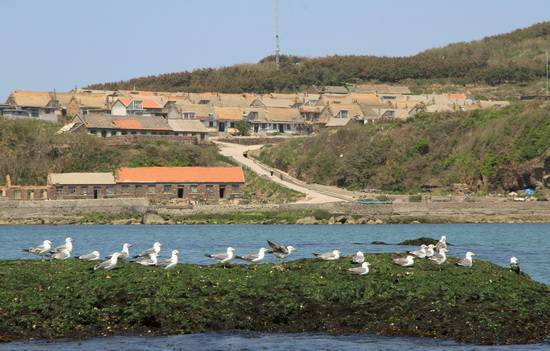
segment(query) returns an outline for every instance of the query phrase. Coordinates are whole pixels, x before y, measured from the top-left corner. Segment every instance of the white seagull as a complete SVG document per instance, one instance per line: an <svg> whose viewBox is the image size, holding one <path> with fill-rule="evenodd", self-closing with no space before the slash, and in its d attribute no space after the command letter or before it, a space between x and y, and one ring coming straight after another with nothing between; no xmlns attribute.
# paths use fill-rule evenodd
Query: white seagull
<svg viewBox="0 0 550 351"><path fill-rule="evenodd" d="M439 250L443 248L447 249L447 245L446 240L447 239L445 235L442 235L441 238L435 246L435 248L439 253Z"/></svg>
<svg viewBox="0 0 550 351"><path fill-rule="evenodd" d="M426 251L427 249L427 245L423 244L422 244L419 249L413 251L409 251L408 253L415 256L419 258L425 258L427 253Z"/></svg>
<svg viewBox="0 0 550 351"><path fill-rule="evenodd" d="M63 249L65 250L58 251L51 254L50 259L63 260L65 260L71 257L71 252L67 249Z"/></svg>
<svg viewBox="0 0 550 351"><path fill-rule="evenodd" d="M426 253L425 258L428 258L434 255L435 253L435 249L434 251L435 245L431 244L429 244L426 249Z"/></svg>
<svg viewBox="0 0 550 351"><path fill-rule="evenodd" d="M259 249L258 253L241 256L236 256L236 258L254 263L256 263L262 261L265 257L265 253L267 250L267 249L262 247L262 248Z"/></svg>
<svg viewBox="0 0 550 351"><path fill-rule="evenodd" d="M267 240L268 243L271 249L271 250L267 251L267 253L271 253L272 254L276 257L280 259L283 259L289 256L292 252L296 251L295 247L291 246L292 245L285 246L269 240Z"/></svg>
<svg viewBox="0 0 550 351"><path fill-rule="evenodd" d="M357 251L357 253L353 256L352 257L352 262L357 263L364 263L365 259L364 253L361 251Z"/></svg>
<svg viewBox="0 0 550 351"><path fill-rule="evenodd" d="M84 255L78 256L78 259L84 261L94 261L99 260L100 256L100 255L99 251L94 251L90 253Z"/></svg>
<svg viewBox="0 0 550 351"><path fill-rule="evenodd" d="M71 237L67 237L65 240L65 244L55 247L51 252L52 254L57 253L64 251L69 251L67 252L71 253L73 249L73 240Z"/></svg>
<svg viewBox="0 0 550 351"><path fill-rule="evenodd" d="M329 261L339 260L341 252L338 250L334 250L330 252L320 253L313 253L313 255L322 260Z"/></svg>
<svg viewBox="0 0 550 351"><path fill-rule="evenodd" d="M110 270L116 267L120 253L116 252L115 252L110 259L109 259L94 267L94 271L106 270Z"/></svg>
<svg viewBox="0 0 550 351"><path fill-rule="evenodd" d="M171 257L172 258L157 261L157 266L163 267L165 269L170 269L176 266L178 262L178 260L179 250L175 249L176 250L172 250Z"/></svg>
<svg viewBox="0 0 550 351"><path fill-rule="evenodd" d="M122 247L122 250L117 253L121 254L119 255L119 259L128 259L130 256L129 252L129 248L132 247L132 244L126 243L124 243ZM110 256L107 256L107 258L111 258L111 254Z"/></svg>
<svg viewBox="0 0 550 351"><path fill-rule="evenodd" d="M144 266L153 266L157 265L158 260L157 258L157 254L153 252L151 253L150 253L148 258L145 258L145 257L141 259L136 261L136 263L137 263Z"/></svg>
<svg viewBox="0 0 550 351"><path fill-rule="evenodd" d="M135 258L149 256L154 253L155 254L158 256L160 253L162 245L160 242L155 242L152 247L146 250L135 256L133 257Z"/></svg>
<svg viewBox="0 0 550 351"><path fill-rule="evenodd" d="M429 258L432 261L440 265L446 262L447 257L445 253L449 251L445 248L441 248L439 251L439 253Z"/></svg>
<svg viewBox="0 0 550 351"><path fill-rule="evenodd" d="M519 260L515 257L511 257L510 260L510 270L518 274L521 272L519 264Z"/></svg>
<svg viewBox="0 0 550 351"><path fill-rule="evenodd" d="M361 275L365 275L369 273L369 269L370 263L367 262L363 262L361 266L359 267L350 268L347 270L354 274Z"/></svg>
<svg viewBox="0 0 550 351"><path fill-rule="evenodd" d="M224 253L206 254L206 257L208 257L216 260L224 264L228 262L234 258L235 256L235 249L231 247L228 247Z"/></svg>
<svg viewBox="0 0 550 351"><path fill-rule="evenodd" d="M31 247L22 250L25 252L28 252L41 257L44 258L44 256L48 255L50 252L52 246L52 242L49 240L44 240L42 245Z"/></svg>
<svg viewBox="0 0 550 351"><path fill-rule="evenodd" d="M403 267L409 267L414 265L414 256L410 255L407 255L409 256L399 258L395 258L393 259L393 263Z"/></svg>
<svg viewBox="0 0 550 351"><path fill-rule="evenodd" d="M459 266L468 267L466 268L471 268L473 264L473 260L472 256L476 255L472 252L468 251L465 255L465 258L459 260L456 264Z"/></svg>

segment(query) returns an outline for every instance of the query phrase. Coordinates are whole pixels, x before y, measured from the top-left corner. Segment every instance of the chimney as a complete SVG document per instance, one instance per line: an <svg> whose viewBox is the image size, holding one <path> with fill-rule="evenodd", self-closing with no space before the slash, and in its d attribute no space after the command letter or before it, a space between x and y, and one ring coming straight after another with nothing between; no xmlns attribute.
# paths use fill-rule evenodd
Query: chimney
<svg viewBox="0 0 550 351"><path fill-rule="evenodd" d="M5 186L8 188L12 186L11 179L10 175L9 174L5 176Z"/></svg>

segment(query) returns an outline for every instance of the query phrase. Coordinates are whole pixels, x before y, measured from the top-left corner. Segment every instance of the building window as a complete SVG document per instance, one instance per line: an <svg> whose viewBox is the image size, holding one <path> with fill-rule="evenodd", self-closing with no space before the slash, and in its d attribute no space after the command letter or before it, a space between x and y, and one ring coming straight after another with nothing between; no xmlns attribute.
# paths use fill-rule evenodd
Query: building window
<svg viewBox="0 0 550 351"><path fill-rule="evenodd" d="M238 192L240 189L240 185L238 184L232 184L232 192Z"/></svg>
<svg viewBox="0 0 550 351"><path fill-rule="evenodd" d="M261 127L262 129L266 129L267 125L268 124L262 123Z"/></svg>
<svg viewBox="0 0 550 351"><path fill-rule="evenodd" d="M198 188L197 185L190 185L190 192L192 193L196 193L198 192Z"/></svg>
<svg viewBox="0 0 550 351"><path fill-rule="evenodd" d="M135 188L136 193L138 193L142 191L142 186L141 184L137 184L136 183Z"/></svg>
<svg viewBox="0 0 550 351"><path fill-rule="evenodd" d="M57 186L56 189L56 194L58 195L62 195L63 193L63 187L59 186Z"/></svg>
<svg viewBox="0 0 550 351"><path fill-rule="evenodd" d="M235 128L235 122L230 122L230 128Z"/></svg>
<svg viewBox="0 0 550 351"><path fill-rule="evenodd" d="M164 185L163 188L163 192L166 193L170 193L171 191L171 187L172 189L171 185Z"/></svg>
<svg viewBox="0 0 550 351"><path fill-rule="evenodd" d="M69 186L68 188L69 194L76 194L76 187L74 186Z"/></svg>
<svg viewBox="0 0 550 351"><path fill-rule="evenodd" d="M210 184L206 185L206 191L208 194L212 194L214 191L214 186Z"/></svg>
<svg viewBox="0 0 550 351"><path fill-rule="evenodd" d="M21 199L21 191L19 190L14 190L13 195L15 200L16 199Z"/></svg>
<svg viewBox="0 0 550 351"><path fill-rule="evenodd" d="M152 184L150 185L148 185L148 193L150 194L154 194L156 191L156 186Z"/></svg>
<svg viewBox="0 0 550 351"><path fill-rule="evenodd" d="M88 187L86 186L85 186L81 187L82 196L83 195L87 195L88 193Z"/></svg>
<svg viewBox="0 0 550 351"><path fill-rule="evenodd" d="M126 194L129 193L130 189L130 185L126 184L123 184L122 187L122 192Z"/></svg>
<svg viewBox="0 0 550 351"><path fill-rule="evenodd" d="M214 127L214 121L209 121L209 127Z"/></svg>
<svg viewBox="0 0 550 351"><path fill-rule="evenodd" d="M286 130L291 130L291 125L289 124L286 125Z"/></svg>
<svg viewBox="0 0 550 351"><path fill-rule="evenodd" d="M348 111L346 110L340 110L338 115L340 115L337 117L342 118L347 118L348 116Z"/></svg>
<svg viewBox="0 0 550 351"><path fill-rule="evenodd" d="M115 186L108 186L106 190L107 195L114 195L115 192L114 187Z"/></svg>

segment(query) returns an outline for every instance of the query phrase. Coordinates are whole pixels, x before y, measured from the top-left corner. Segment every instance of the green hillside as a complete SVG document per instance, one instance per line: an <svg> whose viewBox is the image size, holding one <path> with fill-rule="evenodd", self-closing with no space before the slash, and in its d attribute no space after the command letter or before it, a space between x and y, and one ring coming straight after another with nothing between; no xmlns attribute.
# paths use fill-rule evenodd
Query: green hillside
<svg viewBox="0 0 550 351"><path fill-rule="evenodd" d="M516 104L502 110L490 110L456 113L421 114L412 120L397 122L383 122L365 125L356 125L336 130L329 129L313 137L294 140L264 148L258 156L263 162L286 171L305 181L362 190L374 188L392 192L418 192L424 184L449 189L455 183L467 183L473 191L504 190L514 190L539 184L542 179L544 159L550 164L550 103L532 103L528 104Z"/></svg>
<svg viewBox="0 0 550 351"><path fill-rule="evenodd" d="M550 22L545 22L505 34L488 37L478 41L452 44L442 48L430 49L410 57L342 56L334 56L319 58L288 56L283 57L280 72L275 69L273 57L266 57L256 64L245 64L216 69L200 69L189 72L170 73L102 84L94 84L88 87L98 89L131 89L177 91L260 92L281 91L294 91L316 85L338 85L368 81L375 81L391 83L409 80L424 81L429 80L449 82L457 84L480 83L495 85L506 83L523 83L542 78L545 73L545 51L550 51Z"/></svg>

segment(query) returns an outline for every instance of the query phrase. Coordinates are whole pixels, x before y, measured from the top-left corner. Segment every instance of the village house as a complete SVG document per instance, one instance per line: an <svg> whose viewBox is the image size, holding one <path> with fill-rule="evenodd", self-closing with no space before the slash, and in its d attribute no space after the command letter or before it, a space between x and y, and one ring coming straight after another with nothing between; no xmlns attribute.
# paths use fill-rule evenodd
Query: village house
<svg viewBox="0 0 550 351"><path fill-rule="evenodd" d="M241 167L140 167L136 168L120 168L114 174L109 172L55 173L50 173L47 178L47 186L14 186L7 175L5 186L0 187L0 200L62 200L132 198L147 198L153 200L167 200L178 199L195 203L215 203L221 200L238 201L244 191L245 177Z"/></svg>
<svg viewBox="0 0 550 351"><path fill-rule="evenodd" d="M9 95L4 106L0 110L0 115L9 118L32 118L52 122L59 122L65 114L65 112L60 103L58 96L55 92L44 92L24 91L16 90Z"/></svg>
<svg viewBox="0 0 550 351"><path fill-rule="evenodd" d="M252 128L251 132L254 134L302 134L307 132L305 120L300 113L298 109L294 108L271 108L266 107L262 108L252 108L247 111L246 116L247 121L252 124Z"/></svg>
<svg viewBox="0 0 550 351"><path fill-rule="evenodd" d="M199 143L207 141L208 131L198 120L175 120L152 116L116 116L105 114L86 114L84 115L77 115L71 122L60 129L59 133L85 131L86 133L105 138L124 136L162 136L185 137L193 137Z"/></svg>

